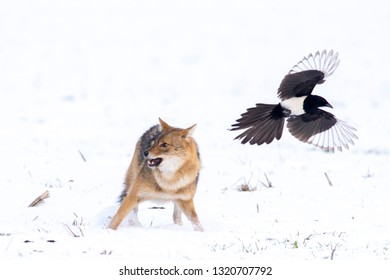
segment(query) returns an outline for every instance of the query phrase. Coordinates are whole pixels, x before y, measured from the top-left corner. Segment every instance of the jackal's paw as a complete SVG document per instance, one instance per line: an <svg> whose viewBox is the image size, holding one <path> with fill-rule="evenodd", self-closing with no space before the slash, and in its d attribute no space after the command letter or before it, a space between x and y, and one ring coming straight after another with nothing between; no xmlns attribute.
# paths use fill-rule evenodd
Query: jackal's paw
<svg viewBox="0 0 390 280"><path fill-rule="evenodd" d="M197 224L195 225L194 226L194 230L197 231L204 232L204 228L201 226L203 225Z"/></svg>
<svg viewBox="0 0 390 280"><path fill-rule="evenodd" d="M183 224L183 222L181 216L174 216L174 220L173 218L175 224L182 226Z"/></svg>

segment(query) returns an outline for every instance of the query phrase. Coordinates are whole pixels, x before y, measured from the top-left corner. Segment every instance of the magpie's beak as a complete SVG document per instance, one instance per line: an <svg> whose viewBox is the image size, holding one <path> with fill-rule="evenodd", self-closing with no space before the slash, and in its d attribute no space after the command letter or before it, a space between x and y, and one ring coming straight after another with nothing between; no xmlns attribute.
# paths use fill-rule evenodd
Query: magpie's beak
<svg viewBox="0 0 390 280"><path fill-rule="evenodd" d="M328 103L324 106L331 108L332 108L334 107L330 104Z"/></svg>

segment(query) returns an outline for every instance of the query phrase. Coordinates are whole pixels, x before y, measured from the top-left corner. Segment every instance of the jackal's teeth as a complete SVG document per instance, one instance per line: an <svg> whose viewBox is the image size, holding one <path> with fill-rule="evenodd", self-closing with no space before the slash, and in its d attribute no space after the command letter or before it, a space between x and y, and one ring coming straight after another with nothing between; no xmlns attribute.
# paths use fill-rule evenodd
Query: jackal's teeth
<svg viewBox="0 0 390 280"><path fill-rule="evenodd" d="M160 165L162 161L162 158L155 158L153 159L149 159L147 162L148 166L151 167L156 167Z"/></svg>

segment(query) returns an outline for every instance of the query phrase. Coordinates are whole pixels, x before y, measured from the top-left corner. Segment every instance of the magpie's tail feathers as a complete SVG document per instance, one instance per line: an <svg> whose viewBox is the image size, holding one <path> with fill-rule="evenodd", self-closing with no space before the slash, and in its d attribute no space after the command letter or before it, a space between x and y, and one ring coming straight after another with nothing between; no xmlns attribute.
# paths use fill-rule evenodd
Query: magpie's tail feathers
<svg viewBox="0 0 390 280"><path fill-rule="evenodd" d="M252 145L255 144L260 145L264 143L268 144L272 142L275 138L278 140L281 138L283 130L284 124L284 118L279 104L256 104L256 107L250 108L246 112L242 114L240 119L236 120L237 123L233 124L231 130L233 131L243 129L247 129L234 139L242 139L241 143L244 144L248 143Z"/></svg>
<svg viewBox="0 0 390 280"><path fill-rule="evenodd" d="M256 107L248 108L246 113L241 114L241 118L236 120L237 123L233 124L232 127L231 131L247 128L263 122L271 116L273 109L278 105L268 104L256 104Z"/></svg>

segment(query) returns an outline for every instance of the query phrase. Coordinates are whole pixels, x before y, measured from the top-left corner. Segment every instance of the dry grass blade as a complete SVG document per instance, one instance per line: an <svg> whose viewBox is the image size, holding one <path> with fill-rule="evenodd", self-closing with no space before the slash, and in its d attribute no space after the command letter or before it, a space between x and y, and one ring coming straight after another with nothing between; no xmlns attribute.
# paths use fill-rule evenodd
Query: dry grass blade
<svg viewBox="0 0 390 280"><path fill-rule="evenodd" d="M265 184L266 183L262 183L265 187L270 188L274 187L273 186L272 182L270 181L266 173L264 173L264 175L266 179L267 183Z"/></svg>
<svg viewBox="0 0 390 280"><path fill-rule="evenodd" d="M326 172L324 172L324 174L327 180L329 185L332 186L333 186L333 184L331 180L330 179L330 178Z"/></svg>
<svg viewBox="0 0 390 280"><path fill-rule="evenodd" d="M72 236L75 237L80 237L80 235L75 234L68 225L64 224L64 225Z"/></svg>
<svg viewBox="0 0 390 280"><path fill-rule="evenodd" d="M331 249L332 249L331 252L330 260L334 260L334 258L335 252L337 248L337 243L334 247L333 249L333 245Z"/></svg>
<svg viewBox="0 0 390 280"><path fill-rule="evenodd" d="M86 159L86 158L83 153L79 150L78 149L79 154L84 162L88 161Z"/></svg>
<svg viewBox="0 0 390 280"><path fill-rule="evenodd" d="M34 207L40 204L46 199L49 197L49 191L46 190L44 193L39 196L32 202L30 204L28 207Z"/></svg>

